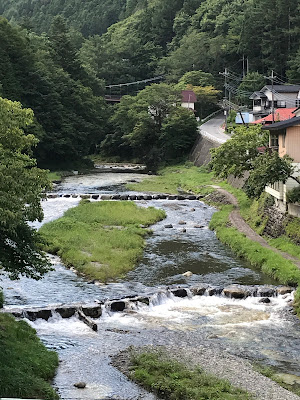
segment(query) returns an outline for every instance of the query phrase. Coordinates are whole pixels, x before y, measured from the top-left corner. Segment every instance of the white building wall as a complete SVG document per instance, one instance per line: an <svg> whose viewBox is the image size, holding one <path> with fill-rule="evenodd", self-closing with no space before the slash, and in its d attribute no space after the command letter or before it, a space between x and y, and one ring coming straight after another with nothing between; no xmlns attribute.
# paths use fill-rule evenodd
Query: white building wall
<svg viewBox="0 0 300 400"><path fill-rule="evenodd" d="M192 102L187 103L189 102L183 102L182 101L181 106L185 108L194 110L195 108L195 104Z"/></svg>

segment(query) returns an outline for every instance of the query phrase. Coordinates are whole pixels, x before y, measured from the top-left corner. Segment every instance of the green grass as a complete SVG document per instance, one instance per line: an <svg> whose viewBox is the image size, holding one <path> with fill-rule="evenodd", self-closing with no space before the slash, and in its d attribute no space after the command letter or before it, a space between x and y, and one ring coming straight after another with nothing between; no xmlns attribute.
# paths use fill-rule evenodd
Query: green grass
<svg viewBox="0 0 300 400"><path fill-rule="evenodd" d="M283 284L297 285L300 281L300 272L299 268L289 260L286 259L272 250L263 247L258 243L251 240L234 228L229 226L229 215L233 208L232 206L224 206L221 211L214 214L210 223L210 228L215 230L218 239L227 245L240 257L249 261L252 266L260 267L263 272L276 279Z"/></svg>
<svg viewBox="0 0 300 400"><path fill-rule="evenodd" d="M277 374L277 372L274 368L256 363L253 365L253 369L260 373L261 374L269 378L277 383L282 387L300 396L300 386L296 384L297 385L293 385L285 383Z"/></svg>
<svg viewBox="0 0 300 400"><path fill-rule="evenodd" d="M173 194L178 194L178 189L189 192L206 194L212 191L213 189L206 186L209 185L214 184L212 173L208 172L203 168L199 168L192 165L189 163L166 167L158 172L159 174L146 179L139 183L133 184L128 184L127 186L130 190L134 190L146 192L153 192Z"/></svg>
<svg viewBox="0 0 300 400"><path fill-rule="evenodd" d="M280 250L288 253L300 259L300 246L294 243L289 237L285 236L281 236L281 237L274 239L272 239L268 240L269 244L274 247Z"/></svg>
<svg viewBox="0 0 300 400"><path fill-rule="evenodd" d="M17 322L13 317L5 314L0 314L0 352L1 356L0 369L0 397L40 398L46 400L53 400L59 398L55 391L50 385L49 381L51 381L58 365L58 358L55 352L47 350L37 337L35 331L26 322L22 321Z"/></svg>
<svg viewBox="0 0 300 400"><path fill-rule="evenodd" d="M228 381L220 379L212 375L207 374L199 367L193 370L187 368L184 364L165 358L165 355L154 353L146 353L132 357L133 371L132 375L133 379L149 390L158 394L160 398L171 400L198 400L202 399L225 400L248 400L252 398L248 393L238 388L233 387Z"/></svg>
<svg viewBox="0 0 300 400"><path fill-rule="evenodd" d="M143 254L144 238L149 231L144 229L139 225L148 226L164 218L165 213L152 207L146 209L138 206L132 202L115 202L105 201L94 203L87 201L82 201L79 206L69 210L59 219L44 225L40 231L45 237L49 244L46 250L59 255L67 266L74 266L78 271L91 278L100 280L105 282L122 276L134 267Z"/></svg>
<svg viewBox="0 0 300 400"><path fill-rule="evenodd" d="M54 181L58 181L62 179L62 173L58 172L48 172L48 174L47 175L49 180L53 182Z"/></svg>

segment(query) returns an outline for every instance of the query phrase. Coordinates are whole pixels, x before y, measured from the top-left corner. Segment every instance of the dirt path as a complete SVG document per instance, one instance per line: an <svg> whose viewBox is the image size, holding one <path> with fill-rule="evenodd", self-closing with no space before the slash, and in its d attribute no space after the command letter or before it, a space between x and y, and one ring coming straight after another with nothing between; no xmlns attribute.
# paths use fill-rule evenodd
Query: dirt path
<svg viewBox="0 0 300 400"><path fill-rule="evenodd" d="M217 186L213 186L217 191L221 193L226 197L228 201L236 207L229 215L229 219L232 225L238 230L246 235L246 237L258 243L262 246L271 250L279 254L286 259L292 261L300 270L300 260L297 258L285 252L279 250L269 245L267 241L261 236L254 231L245 221L242 217L238 208L238 202L235 196L229 192Z"/></svg>

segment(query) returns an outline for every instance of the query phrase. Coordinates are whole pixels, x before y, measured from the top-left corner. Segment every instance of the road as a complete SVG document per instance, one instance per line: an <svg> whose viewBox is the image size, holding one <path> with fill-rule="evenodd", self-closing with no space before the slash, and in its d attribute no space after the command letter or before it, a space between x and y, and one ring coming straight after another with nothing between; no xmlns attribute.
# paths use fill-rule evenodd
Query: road
<svg viewBox="0 0 300 400"><path fill-rule="evenodd" d="M227 141L230 137L231 136L225 133L224 134L224 129L220 126L223 125L225 121L224 119L224 115L221 113L215 117L203 124L198 128L201 135L221 144Z"/></svg>

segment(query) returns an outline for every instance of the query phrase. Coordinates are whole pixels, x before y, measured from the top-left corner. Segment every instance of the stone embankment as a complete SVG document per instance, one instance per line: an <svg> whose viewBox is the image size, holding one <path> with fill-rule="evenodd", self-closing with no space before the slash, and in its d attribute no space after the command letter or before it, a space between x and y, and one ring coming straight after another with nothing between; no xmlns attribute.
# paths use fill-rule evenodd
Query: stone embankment
<svg viewBox="0 0 300 400"><path fill-rule="evenodd" d="M185 287L181 287L167 288L156 293L139 296L134 295L126 298L110 300L103 302L97 302L90 304L62 304L62 305L40 308L11 308L2 310L2 312L6 312L11 314L18 318L26 318L32 321L40 318L46 320L58 314L63 318L69 318L75 316L84 322L93 330L97 332L97 324L92 320L101 318L103 306L109 312L121 312L138 308L139 304L143 304L148 306L152 303L154 298L159 302L162 298L175 296L182 298L196 296L220 296L237 299L244 299L250 296L259 298L259 302L264 303L271 303L271 298L280 295L284 295L292 292L294 288L286 286L254 286L232 285L227 287L215 286L211 286L207 284L195 286L189 288Z"/></svg>

